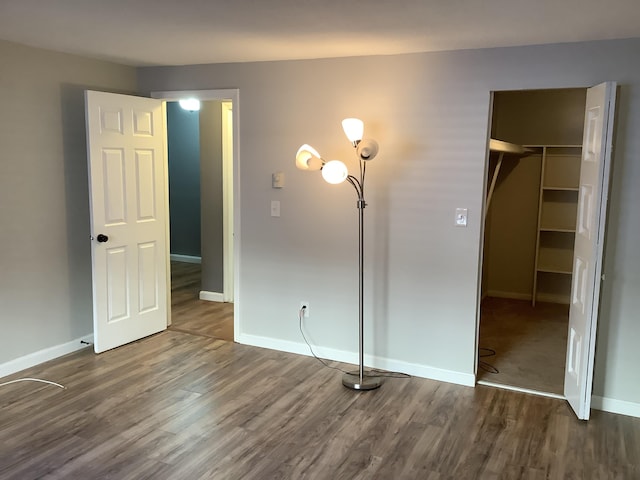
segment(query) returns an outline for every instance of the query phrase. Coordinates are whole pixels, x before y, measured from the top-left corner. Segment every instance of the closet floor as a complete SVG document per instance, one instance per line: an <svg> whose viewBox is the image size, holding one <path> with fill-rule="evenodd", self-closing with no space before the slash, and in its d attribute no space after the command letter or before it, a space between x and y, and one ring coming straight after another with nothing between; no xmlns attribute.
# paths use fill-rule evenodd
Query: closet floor
<svg viewBox="0 0 640 480"><path fill-rule="evenodd" d="M483 300L481 307L480 336L479 342L481 361L478 371L478 380L509 386L562 395L563 391L568 323L568 305L564 305L538 302L533 308L530 301L488 297ZM495 351L495 355L489 355L488 349Z"/></svg>

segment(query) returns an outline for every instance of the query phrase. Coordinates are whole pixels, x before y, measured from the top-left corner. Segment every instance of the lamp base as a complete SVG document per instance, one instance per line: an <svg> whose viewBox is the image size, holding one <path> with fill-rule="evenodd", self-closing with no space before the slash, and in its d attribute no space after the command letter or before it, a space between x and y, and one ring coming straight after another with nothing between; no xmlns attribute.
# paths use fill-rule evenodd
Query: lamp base
<svg viewBox="0 0 640 480"><path fill-rule="evenodd" d="M342 384L346 387L355 390L372 390L380 387L382 382L381 377L368 375L363 376L362 382L360 381L360 377L358 373L345 373L342 378Z"/></svg>

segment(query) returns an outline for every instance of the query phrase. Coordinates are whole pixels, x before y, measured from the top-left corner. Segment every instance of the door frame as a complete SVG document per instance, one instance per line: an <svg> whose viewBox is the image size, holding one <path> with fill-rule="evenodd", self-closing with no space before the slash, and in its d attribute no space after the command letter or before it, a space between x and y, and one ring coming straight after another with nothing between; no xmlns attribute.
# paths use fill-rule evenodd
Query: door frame
<svg viewBox="0 0 640 480"><path fill-rule="evenodd" d="M233 101L224 100L222 104L222 155L223 189L223 302L234 302L234 285L235 279L234 262L233 258L234 252L233 236L234 228L233 224L234 206L233 192L235 191L233 186L234 172L234 154L235 148L233 140L236 136L233 129ZM231 142L229 142L229 136L231 136Z"/></svg>
<svg viewBox="0 0 640 480"><path fill-rule="evenodd" d="M231 286L224 281L223 296L226 300L229 296L228 287L233 287L231 294L235 304L239 304L240 294L240 285L238 272L240 268L240 161L239 134L239 89L209 89L202 90L153 91L149 96L165 101L176 101L186 98L195 98L201 101L213 100L231 103L233 112L232 119L233 150L232 155L233 169L229 171L223 167L223 187L227 193L231 189L233 195L223 194L223 201L224 229L223 236L224 244L229 247L224 250L224 278L234 278ZM241 320L239 313L239 308L234 308L234 342L238 339L240 330ZM169 204L167 195L166 209L167 219L169 214ZM233 261L227 261L231 249ZM167 239L170 227L167 221ZM171 299L168 294L169 307ZM225 172L231 174L226 176Z"/></svg>
<svg viewBox="0 0 640 480"><path fill-rule="evenodd" d="M587 90L595 85L589 84L580 86L569 86L565 85L555 87L551 86L519 88L511 88L493 89L489 91L488 101L489 101L485 157L483 170L482 211L486 208L487 199L486 194L488 179L489 159L490 155L489 146L493 116L494 96L495 92L512 91L553 90L572 88ZM477 382L479 363L479 343L481 312L483 277L485 226L486 217L484 218L480 225L479 250L479 257L477 281L476 316L476 334L475 341L474 374ZM519 387L503 386L506 389L566 400L565 396L546 392L542 392ZM606 239L606 224L604 224L602 233L603 241ZM596 336L597 332L593 331L591 341L595 344L597 340ZM604 250L602 250L599 262L602 264L604 260ZM597 208L602 217L602 202ZM595 364L592 360L589 365L591 369L595 368ZM610 184L608 193L611 194Z"/></svg>

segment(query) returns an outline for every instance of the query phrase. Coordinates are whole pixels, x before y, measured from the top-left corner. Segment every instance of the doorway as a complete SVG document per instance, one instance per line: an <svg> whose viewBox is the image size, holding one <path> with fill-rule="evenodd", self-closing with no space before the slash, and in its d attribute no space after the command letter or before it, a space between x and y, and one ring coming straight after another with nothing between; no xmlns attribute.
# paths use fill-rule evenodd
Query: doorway
<svg viewBox="0 0 640 480"><path fill-rule="evenodd" d="M538 393L563 398L570 293L581 152L587 88L494 92L491 125L491 137L524 148L519 155L490 151L486 185L493 185L486 209L481 287L482 297L480 309L478 383Z"/></svg>
<svg viewBox="0 0 640 480"><path fill-rule="evenodd" d="M224 270L233 271L233 260L227 267L225 255L223 229L225 184L223 176L223 164L226 155L232 155L232 131L231 102L215 100L197 101L166 102L169 188L171 295L172 329L194 334L233 341L233 288L226 285L227 277L234 277Z"/></svg>
<svg viewBox="0 0 640 480"><path fill-rule="evenodd" d="M234 306L238 297L237 276L234 271L238 263L236 243L239 239L239 233L234 226L239 225L238 210L233 208L237 201L238 163L238 120L237 116L238 90L220 90L153 92L151 97L173 102L187 98L201 101L200 112L194 112L198 117L199 182L200 232L199 241L201 263L197 264L198 256L180 255L172 249L172 276L177 282L173 291L180 300L173 303L172 315L180 314L180 318L195 324L197 330L208 336L221 337L218 333L223 332L226 340L234 340L239 328L239 319ZM189 315L185 315L183 304L186 298L193 304ZM208 317L216 317L208 324L197 311ZM193 196L193 191L188 191L186 196ZM197 228L191 230L192 238ZM172 325L174 329L183 327Z"/></svg>

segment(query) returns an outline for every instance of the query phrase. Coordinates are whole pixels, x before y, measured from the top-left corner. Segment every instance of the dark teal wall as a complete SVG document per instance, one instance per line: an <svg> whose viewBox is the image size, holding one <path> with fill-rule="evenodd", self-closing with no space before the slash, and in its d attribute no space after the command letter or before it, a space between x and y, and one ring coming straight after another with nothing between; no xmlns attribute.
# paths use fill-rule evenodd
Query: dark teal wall
<svg viewBox="0 0 640 480"><path fill-rule="evenodd" d="M179 106L177 102L168 102L167 107L169 183L170 214L171 254L177 254L201 257L200 194L200 149L199 126L199 113L186 111Z"/></svg>

